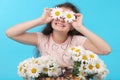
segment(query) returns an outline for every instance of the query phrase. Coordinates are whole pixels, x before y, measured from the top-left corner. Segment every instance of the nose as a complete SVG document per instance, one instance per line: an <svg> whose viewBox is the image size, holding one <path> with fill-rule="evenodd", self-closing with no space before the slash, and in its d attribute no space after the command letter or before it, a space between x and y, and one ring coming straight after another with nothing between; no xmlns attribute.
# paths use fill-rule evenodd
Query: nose
<svg viewBox="0 0 120 80"><path fill-rule="evenodd" d="M64 22L65 22L64 18L60 18L59 21Z"/></svg>

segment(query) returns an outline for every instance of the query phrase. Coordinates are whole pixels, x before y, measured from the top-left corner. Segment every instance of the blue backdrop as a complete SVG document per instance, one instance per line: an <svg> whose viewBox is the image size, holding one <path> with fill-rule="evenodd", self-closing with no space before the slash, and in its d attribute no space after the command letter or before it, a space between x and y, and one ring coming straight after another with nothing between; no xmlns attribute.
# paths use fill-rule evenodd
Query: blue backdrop
<svg viewBox="0 0 120 80"><path fill-rule="evenodd" d="M54 5L68 1L73 3L74 4L80 9L84 16L84 17L83 21L86 27L101 37L106 41L109 43L112 48L112 50L111 54L104 56L99 56L103 59L110 71L109 75L107 76L106 80L120 80L120 71L120 62L119 64L120 58L120 52L119 54L120 46L119 48L120 42L120 38L119 34L120 28L120 4L119 6L120 0L0 0L0 80L23 80L17 74L17 67L19 63L25 59L33 56L35 52L35 48L36 47L32 46L21 44L10 39L6 37L5 32L7 29L16 24L31 20L35 19L41 16L42 13L44 8L47 7L53 7ZM31 30L30 31L30 32L34 32L39 31L43 28L43 26L39 26Z"/></svg>

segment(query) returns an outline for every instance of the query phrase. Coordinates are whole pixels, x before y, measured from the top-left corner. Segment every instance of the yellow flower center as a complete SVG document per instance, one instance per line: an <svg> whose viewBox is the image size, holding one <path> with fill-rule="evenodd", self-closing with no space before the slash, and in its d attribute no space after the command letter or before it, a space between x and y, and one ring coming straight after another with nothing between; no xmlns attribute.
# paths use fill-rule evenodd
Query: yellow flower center
<svg viewBox="0 0 120 80"><path fill-rule="evenodd" d="M35 61L36 64L38 64L38 61Z"/></svg>
<svg viewBox="0 0 120 80"><path fill-rule="evenodd" d="M87 56L83 56L82 59L84 60L88 60Z"/></svg>
<svg viewBox="0 0 120 80"><path fill-rule="evenodd" d="M88 66L91 71L93 69L93 65L89 64L91 65Z"/></svg>
<svg viewBox="0 0 120 80"><path fill-rule="evenodd" d="M60 14L59 10L58 12L57 10L55 13L56 16L59 16Z"/></svg>
<svg viewBox="0 0 120 80"><path fill-rule="evenodd" d="M22 70L22 65L19 69L20 73Z"/></svg>
<svg viewBox="0 0 120 80"><path fill-rule="evenodd" d="M102 74L104 75L105 73L103 70Z"/></svg>
<svg viewBox="0 0 120 80"><path fill-rule="evenodd" d="M80 72L80 75L84 77L84 73L82 72Z"/></svg>
<svg viewBox="0 0 120 80"><path fill-rule="evenodd" d="M28 70L24 69L24 73L28 72L26 71Z"/></svg>
<svg viewBox="0 0 120 80"><path fill-rule="evenodd" d="M70 18L68 19L72 18L72 15L71 14L67 14L67 18Z"/></svg>
<svg viewBox="0 0 120 80"><path fill-rule="evenodd" d="M77 49L74 51L79 53L80 51L80 49Z"/></svg>
<svg viewBox="0 0 120 80"><path fill-rule="evenodd" d="M74 47L70 49L72 50L72 51L76 49Z"/></svg>
<svg viewBox="0 0 120 80"><path fill-rule="evenodd" d="M31 72L34 73L36 73L37 69L36 71L36 68L32 68Z"/></svg>
<svg viewBox="0 0 120 80"><path fill-rule="evenodd" d="M76 57L79 57L80 55L80 53L78 53L77 52Z"/></svg>
<svg viewBox="0 0 120 80"><path fill-rule="evenodd" d="M45 72L48 72L48 68L43 68L44 73Z"/></svg>
<svg viewBox="0 0 120 80"><path fill-rule="evenodd" d="M53 72L57 71L53 68L52 71Z"/></svg>
<svg viewBox="0 0 120 80"><path fill-rule="evenodd" d="M98 69L100 68L100 64L98 63L97 62L95 67Z"/></svg>
<svg viewBox="0 0 120 80"><path fill-rule="evenodd" d="M81 67L84 69L82 70L86 70L86 67L85 66Z"/></svg>
<svg viewBox="0 0 120 80"><path fill-rule="evenodd" d="M92 54L90 54L90 58L94 58L94 55Z"/></svg>

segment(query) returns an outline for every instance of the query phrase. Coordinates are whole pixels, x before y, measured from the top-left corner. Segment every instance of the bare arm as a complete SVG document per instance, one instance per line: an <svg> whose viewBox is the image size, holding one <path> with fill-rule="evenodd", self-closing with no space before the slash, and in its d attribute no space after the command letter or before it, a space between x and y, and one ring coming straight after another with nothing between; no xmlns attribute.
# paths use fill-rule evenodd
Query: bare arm
<svg viewBox="0 0 120 80"><path fill-rule="evenodd" d="M16 25L10 28L6 31L6 35L12 39L19 42L26 44L35 45L37 45L37 37L36 33L28 33L27 30L28 30L35 27L36 26L44 24L50 22L52 20L48 12L50 11L47 9L45 9L43 14L40 18L26 22Z"/></svg>
<svg viewBox="0 0 120 80"><path fill-rule="evenodd" d="M82 25L82 15L80 14L76 14L77 18L72 24L74 28L85 36L87 37L87 39L84 44L83 46L85 46L83 47L94 52L98 54L107 54L111 52L111 49L109 45L101 38L92 32Z"/></svg>
<svg viewBox="0 0 120 80"><path fill-rule="evenodd" d="M30 21L19 24L16 25L10 28L6 31L6 33L8 37L12 37L17 36L23 34L28 30L34 27L42 24L41 19L42 18L40 18Z"/></svg>
<svg viewBox="0 0 120 80"><path fill-rule="evenodd" d="M94 51L95 53L102 54L106 54L110 53L111 49L109 45L101 38L99 37L95 34L87 29L88 28L82 27L82 29L81 27L79 31L84 35L88 38L87 39L84 44L83 46L87 49L90 50Z"/></svg>
<svg viewBox="0 0 120 80"><path fill-rule="evenodd" d="M26 22L16 25L12 27L6 31L7 36L14 40L25 44L36 45L37 43L37 35L34 33L27 33L26 31L38 25L42 24L41 19L41 18L38 19Z"/></svg>

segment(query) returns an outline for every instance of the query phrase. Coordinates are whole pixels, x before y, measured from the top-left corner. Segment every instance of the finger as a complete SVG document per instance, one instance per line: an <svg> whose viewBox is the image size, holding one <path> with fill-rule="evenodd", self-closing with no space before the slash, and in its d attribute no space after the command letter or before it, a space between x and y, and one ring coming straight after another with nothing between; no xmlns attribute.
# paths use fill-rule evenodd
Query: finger
<svg viewBox="0 0 120 80"><path fill-rule="evenodd" d="M77 17L75 20L74 19L72 23L75 22L77 22Z"/></svg>
<svg viewBox="0 0 120 80"><path fill-rule="evenodd" d="M52 8L46 8L46 11L51 12L52 10Z"/></svg>
<svg viewBox="0 0 120 80"><path fill-rule="evenodd" d="M44 12L46 13L47 12L47 8L44 8Z"/></svg>
<svg viewBox="0 0 120 80"><path fill-rule="evenodd" d="M44 8L44 10L48 12L49 11L51 10L48 8Z"/></svg>
<svg viewBox="0 0 120 80"><path fill-rule="evenodd" d="M50 11L54 10L52 9L54 8L49 8Z"/></svg>
<svg viewBox="0 0 120 80"><path fill-rule="evenodd" d="M47 8L44 8L44 12L46 9Z"/></svg>
<svg viewBox="0 0 120 80"><path fill-rule="evenodd" d="M46 11L47 10L50 8L46 7Z"/></svg>
<svg viewBox="0 0 120 80"><path fill-rule="evenodd" d="M47 19L50 21L52 21L54 19L51 17Z"/></svg>
<svg viewBox="0 0 120 80"><path fill-rule="evenodd" d="M45 9L45 10L47 14L50 14L51 12L52 11L48 8Z"/></svg>
<svg viewBox="0 0 120 80"><path fill-rule="evenodd" d="M78 20L83 18L83 15L81 13L79 16L76 16L77 21Z"/></svg>
<svg viewBox="0 0 120 80"><path fill-rule="evenodd" d="M74 14L76 17L82 17L82 14L78 13Z"/></svg>
<svg viewBox="0 0 120 80"><path fill-rule="evenodd" d="M75 13L76 16L83 15L79 13Z"/></svg>

